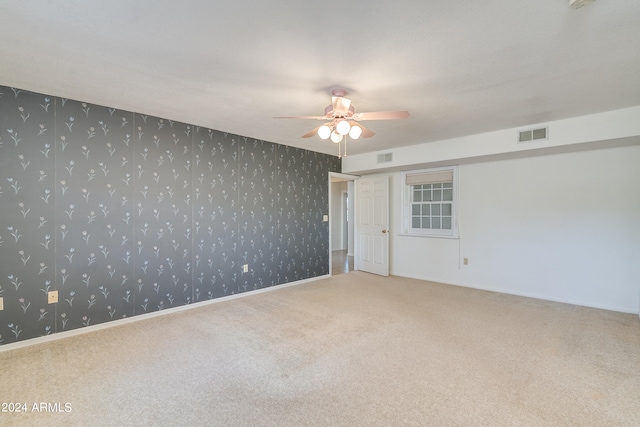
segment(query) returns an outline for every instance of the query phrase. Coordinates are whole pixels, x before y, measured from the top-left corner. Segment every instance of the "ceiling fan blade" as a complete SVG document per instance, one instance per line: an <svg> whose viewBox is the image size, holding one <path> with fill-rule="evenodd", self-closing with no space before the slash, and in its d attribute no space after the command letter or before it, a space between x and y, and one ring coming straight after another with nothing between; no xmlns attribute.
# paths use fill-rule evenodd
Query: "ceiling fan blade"
<svg viewBox="0 0 640 427"><path fill-rule="evenodd" d="M325 125L327 126L331 126L332 124L330 121L329 123L325 123L324 125L319 126L312 130L302 136L302 138L308 138L314 136L316 136L319 128Z"/></svg>
<svg viewBox="0 0 640 427"><path fill-rule="evenodd" d="M361 124L354 121L350 121L349 124L352 126L357 126L361 128L362 129L362 133L359 138L367 138L371 137L375 135L375 133Z"/></svg>
<svg viewBox="0 0 640 427"><path fill-rule="evenodd" d="M275 119L306 119L321 120L325 120L328 118L325 116L282 116L278 117L272 117Z"/></svg>
<svg viewBox="0 0 640 427"><path fill-rule="evenodd" d="M320 127L321 126L319 126L314 129L303 135L302 138L308 138L317 135L317 132Z"/></svg>
<svg viewBox="0 0 640 427"><path fill-rule="evenodd" d="M340 96L333 96L332 99L333 112L339 114L347 114L351 105L351 100Z"/></svg>
<svg viewBox="0 0 640 427"><path fill-rule="evenodd" d="M409 111L389 111L387 112L369 112L357 113L353 114L352 118L357 121L362 120L393 120L404 119L410 116Z"/></svg>

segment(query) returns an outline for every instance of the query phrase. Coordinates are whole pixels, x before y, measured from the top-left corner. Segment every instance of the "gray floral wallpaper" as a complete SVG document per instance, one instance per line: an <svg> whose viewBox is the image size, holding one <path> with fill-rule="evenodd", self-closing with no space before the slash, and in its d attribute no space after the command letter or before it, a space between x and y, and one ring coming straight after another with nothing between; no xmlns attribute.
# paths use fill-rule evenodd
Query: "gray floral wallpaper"
<svg viewBox="0 0 640 427"><path fill-rule="evenodd" d="M340 172L340 159L331 156L126 111L0 86L0 295L5 309L0 312L0 345L224 296L328 274L329 250L328 224L321 220L328 211L328 171ZM58 304L48 304L47 292L58 290Z"/></svg>

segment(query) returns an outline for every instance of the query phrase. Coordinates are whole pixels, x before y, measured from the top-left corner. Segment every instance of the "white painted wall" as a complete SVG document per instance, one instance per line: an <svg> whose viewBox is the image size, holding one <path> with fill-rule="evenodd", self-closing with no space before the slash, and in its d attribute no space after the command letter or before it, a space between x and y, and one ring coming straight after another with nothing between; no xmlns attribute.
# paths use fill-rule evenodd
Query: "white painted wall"
<svg viewBox="0 0 640 427"><path fill-rule="evenodd" d="M391 274L613 310L636 313L640 312L640 146L632 146L462 165L459 169L459 239L412 237L399 235L401 224L400 212L402 184L400 172L391 173ZM464 257L469 259L469 266L461 265Z"/></svg>
<svg viewBox="0 0 640 427"><path fill-rule="evenodd" d="M562 151L575 151L588 149L640 144L640 106L538 124L439 141L425 143L388 150L349 156L342 159L342 173L349 174L375 173L382 168L406 169L416 168L420 165L445 165L477 162L490 159L523 157ZM545 126L549 127L549 139L528 143L517 144L518 131ZM377 154L392 152L394 161L386 164L377 164Z"/></svg>

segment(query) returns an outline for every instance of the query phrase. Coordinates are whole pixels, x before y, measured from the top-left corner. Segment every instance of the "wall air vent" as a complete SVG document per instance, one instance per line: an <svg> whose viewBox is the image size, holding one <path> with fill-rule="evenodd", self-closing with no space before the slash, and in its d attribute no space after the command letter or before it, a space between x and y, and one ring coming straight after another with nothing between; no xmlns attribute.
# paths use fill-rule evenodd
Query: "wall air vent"
<svg viewBox="0 0 640 427"><path fill-rule="evenodd" d="M378 154L377 157L377 163L384 163L391 162L392 160L392 153L385 153L381 154Z"/></svg>
<svg viewBox="0 0 640 427"><path fill-rule="evenodd" d="M519 143L536 141L537 140L541 140L548 139L548 127L544 127L542 128L532 129L523 131L519 131L518 138Z"/></svg>
<svg viewBox="0 0 640 427"><path fill-rule="evenodd" d="M569 0L570 6L571 7L575 9L577 9L581 8L586 5L594 2L596 0Z"/></svg>

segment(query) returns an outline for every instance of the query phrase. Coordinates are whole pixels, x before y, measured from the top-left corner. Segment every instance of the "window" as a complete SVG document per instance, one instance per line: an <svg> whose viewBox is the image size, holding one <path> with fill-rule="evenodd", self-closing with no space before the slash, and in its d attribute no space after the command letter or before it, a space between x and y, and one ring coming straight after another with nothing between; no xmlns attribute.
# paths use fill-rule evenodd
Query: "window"
<svg viewBox="0 0 640 427"><path fill-rule="evenodd" d="M457 194L456 187L457 168L453 167L407 172L403 173L403 182L405 187L403 209L404 233L410 235L435 236L446 236L453 237L457 236L456 205Z"/></svg>

